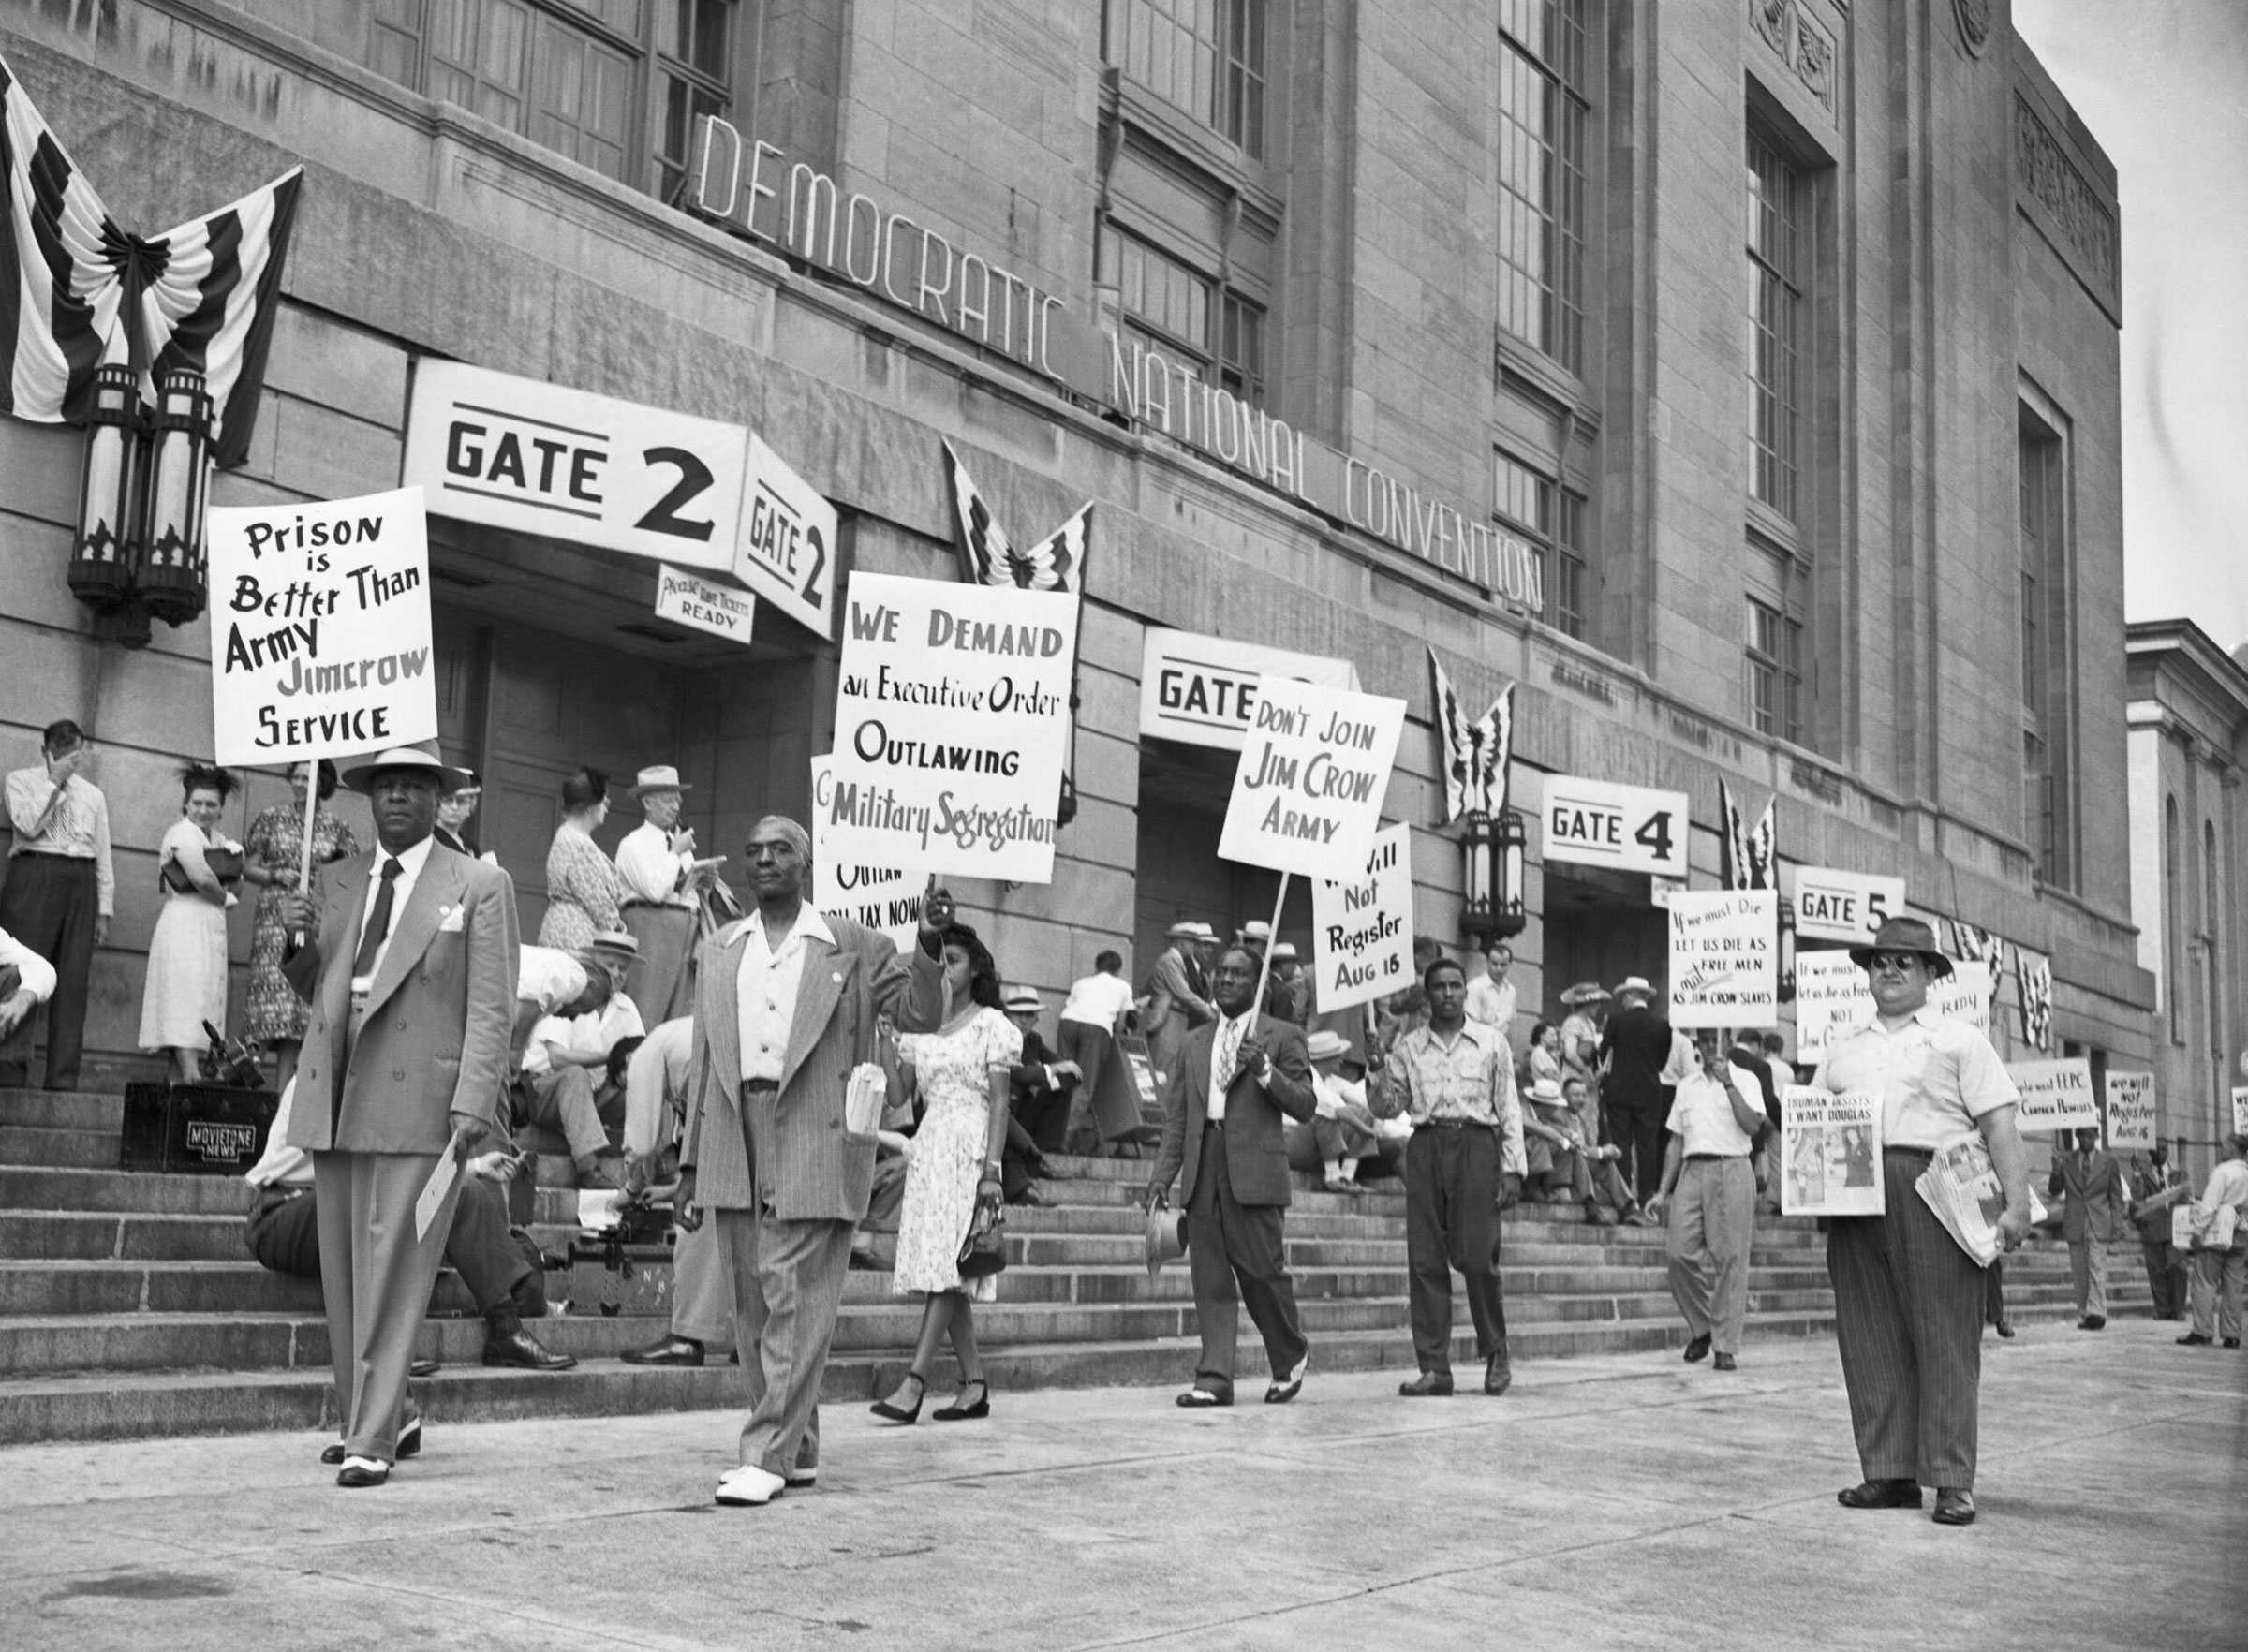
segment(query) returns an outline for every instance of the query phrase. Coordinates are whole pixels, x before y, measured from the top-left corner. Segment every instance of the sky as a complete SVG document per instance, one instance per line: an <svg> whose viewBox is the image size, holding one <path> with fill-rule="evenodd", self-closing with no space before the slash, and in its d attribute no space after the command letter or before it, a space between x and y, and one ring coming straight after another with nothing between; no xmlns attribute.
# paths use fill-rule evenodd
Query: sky
<svg viewBox="0 0 2248 1652"><path fill-rule="evenodd" d="M2193 618L2227 652L2248 639L2248 0L2013 0L2014 24L2118 167L2123 312L2122 381L2127 619Z"/></svg>

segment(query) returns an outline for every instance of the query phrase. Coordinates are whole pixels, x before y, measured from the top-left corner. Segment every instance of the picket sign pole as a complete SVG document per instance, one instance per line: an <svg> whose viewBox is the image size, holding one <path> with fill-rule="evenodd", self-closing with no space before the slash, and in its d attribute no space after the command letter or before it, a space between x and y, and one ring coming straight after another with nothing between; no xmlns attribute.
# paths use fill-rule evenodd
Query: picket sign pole
<svg viewBox="0 0 2248 1652"><path fill-rule="evenodd" d="M312 867L316 821L318 804L319 760L316 757L303 760L306 774L305 803L303 809L299 865L299 878L295 892L311 900L310 874ZM296 935L291 938L300 949L310 941L311 936Z"/></svg>
<svg viewBox="0 0 2248 1652"><path fill-rule="evenodd" d="M1271 955L1279 937L1279 929L1291 875L1282 871L1270 923L1270 931L1263 952L1255 996L1252 1001L1251 1029L1257 1026L1257 1016L1262 1013L1271 966Z"/></svg>

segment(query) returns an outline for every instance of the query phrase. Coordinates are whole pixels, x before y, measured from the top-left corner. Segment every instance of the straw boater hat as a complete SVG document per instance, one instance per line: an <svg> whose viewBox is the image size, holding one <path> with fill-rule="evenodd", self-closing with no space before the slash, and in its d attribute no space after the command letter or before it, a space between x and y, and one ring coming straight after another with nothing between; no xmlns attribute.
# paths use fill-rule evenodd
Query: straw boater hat
<svg viewBox="0 0 2248 1652"><path fill-rule="evenodd" d="M589 943L587 950L598 955L617 959L628 964L637 962L640 955L639 944L635 937L627 931L615 930L598 933Z"/></svg>
<svg viewBox="0 0 2248 1652"><path fill-rule="evenodd" d="M434 740L378 752L373 760L342 773L341 781L348 789L366 794L375 777L382 771L394 769L422 772L434 777L441 794L451 794L466 783L466 772L445 765L437 754L437 743Z"/></svg>
<svg viewBox="0 0 2248 1652"><path fill-rule="evenodd" d="M681 791L693 789L688 785L681 781L677 769L671 765L656 765L639 769L634 786L629 789L629 795L637 799L652 792L662 791Z"/></svg>
<svg viewBox="0 0 2248 1652"><path fill-rule="evenodd" d="M1180 920L1171 924L1166 932L1166 938L1175 938L1194 939L1199 938L1203 927L1193 921Z"/></svg>
<svg viewBox="0 0 2248 1652"><path fill-rule="evenodd" d="M1271 925L1264 921L1251 921L1242 926L1239 932L1240 938L1243 942L1253 943L1261 947L1269 945L1272 937Z"/></svg>
<svg viewBox="0 0 2248 1652"><path fill-rule="evenodd" d="M1009 1012L1041 1012L1044 1005L1040 996L1034 989L1017 988L1007 993L1003 999L1003 1009Z"/></svg>
<svg viewBox="0 0 2248 1652"><path fill-rule="evenodd" d="M1183 1210L1155 1207L1147 1211L1145 1245L1146 1261L1149 1277L1153 1278L1166 1262L1185 1255L1187 1246Z"/></svg>
<svg viewBox="0 0 2248 1652"><path fill-rule="evenodd" d="M1274 963L1298 961L1298 952L1294 943L1284 940L1274 943L1270 950L1270 958Z"/></svg>
<svg viewBox="0 0 2248 1652"><path fill-rule="evenodd" d="M1345 1038L1330 1029L1321 1028L1310 1033L1306 1041L1307 1058L1314 1062L1342 1057L1350 1053L1351 1045Z"/></svg>
<svg viewBox="0 0 2248 1652"><path fill-rule="evenodd" d="M1578 983L1565 990L1560 996L1560 1003L1571 1008L1577 1008L1591 1004L1606 1002L1611 995L1598 982L1588 981Z"/></svg>
<svg viewBox="0 0 2248 1652"><path fill-rule="evenodd" d="M1885 920L1870 943L1850 949L1849 955L1855 965L1869 970L1875 951L1911 951L1927 959L1932 976L1940 980L1953 974L1952 962L1941 951L1930 925L1920 920L1908 917L1892 917Z"/></svg>
<svg viewBox="0 0 2248 1652"><path fill-rule="evenodd" d="M1541 1104L1556 1106L1564 1105L1565 1099L1560 1081L1549 1078L1539 1078L1532 1083L1530 1088L1529 1097L1531 1101Z"/></svg>
<svg viewBox="0 0 2248 1652"><path fill-rule="evenodd" d="M1650 1001L1654 996L1654 988L1644 977L1633 976L1627 978L1615 988L1614 996L1619 1002L1628 996L1635 996Z"/></svg>

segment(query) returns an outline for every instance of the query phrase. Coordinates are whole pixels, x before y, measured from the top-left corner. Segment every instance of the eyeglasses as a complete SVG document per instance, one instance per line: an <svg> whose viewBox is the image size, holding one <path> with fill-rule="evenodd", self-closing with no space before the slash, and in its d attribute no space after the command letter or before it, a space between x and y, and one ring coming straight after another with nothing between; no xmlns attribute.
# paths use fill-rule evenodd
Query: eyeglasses
<svg viewBox="0 0 2248 1652"><path fill-rule="evenodd" d="M1884 951L1872 954L1870 965L1870 973L1890 972L1908 975L1922 964L1918 953Z"/></svg>

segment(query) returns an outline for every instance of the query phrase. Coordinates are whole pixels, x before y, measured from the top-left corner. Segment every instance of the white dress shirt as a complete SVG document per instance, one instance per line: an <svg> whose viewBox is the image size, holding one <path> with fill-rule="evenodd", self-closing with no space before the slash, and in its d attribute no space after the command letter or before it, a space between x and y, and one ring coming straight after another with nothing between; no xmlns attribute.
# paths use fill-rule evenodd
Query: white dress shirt
<svg viewBox="0 0 2248 1652"><path fill-rule="evenodd" d="M681 1017L659 1024L646 1035L629 1061L625 1080L624 1150L634 1161L647 1158L668 1143L669 1131L675 1128L684 1102L692 1044L693 1018Z"/></svg>
<svg viewBox="0 0 2248 1652"><path fill-rule="evenodd" d="M1749 1158L1753 1148L1753 1136L1741 1128L1723 1084L1714 1077L1698 1070L1679 1082L1665 1128L1680 1136L1684 1155ZM1734 1066L1728 1073L1738 1090L1753 1110L1759 1110L1761 1089L1753 1074Z"/></svg>
<svg viewBox="0 0 2248 1652"><path fill-rule="evenodd" d="M353 979L354 992L364 991L380 970L382 960L419 877L435 847L435 836L428 836L393 857L378 847L368 869L365 911L361 930L355 937L351 953L355 957L365 937L367 920L371 920L385 862L394 857L402 868L393 880L393 895L386 928L366 977Z"/></svg>
<svg viewBox="0 0 2248 1652"><path fill-rule="evenodd" d="M1073 1022L1113 1029L1119 1016L1131 1006L1135 996L1130 982L1116 975L1098 973L1073 981L1058 1019Z"/></svg>
<svg viewBox="0 0 2248 1652"><path fill-rule="evenodd" d="M14 938L4 929L0 929L0 966L13 966L18 969L22 988L29 991L35 1002L45 1003L54 992L58 980L57 971L49 961Z"/></svg>
<svg viewBox="0 0 2248 1652"><path fill-rule="evenodd" d="M96 869L97 914L105 918L114 915L114 879L109 816L104 793L81 775L72 775L43 833L36 832L57 789L43 764L9 773L5 783L6 804L15 837L10 856L35 852L93 861Z"/></svg>
<svg viewBox="0 0 2248 1652"><path fill-rule="evenodd" d="M686 891L686 881L692 872L694 856L672 850L669 833L648 820L621 839L614 857L617 869L636 899L692 908L696 902Z"/></svg>
<svg viewBox="0 0 2248 1652"><path fill-rule="evenodd" d="M525 944L519 949L518 1001L538 1004L543 1015L552 1016L559 1008L579 998L586 990L588 981L584 966L569 953L559 950Z"/></svg>
<svg viewBox="0 0 2248 1652"><path fill-rule="evenodd" d="M248 1185L256 1188L310 1187L315 1179L311 1158L304 1151L288 1143L288 1135L295 1091L294 1076L281 1093L261 1158L244 1176Z"/></svg>
<svg viewBox="0 0 2248 1652"><path fill-rule="evenodd" d="M555 1064L554 1051L612 1051L623 1040L643 1037L645 1030L643 1017L629 996L617 991L601 1009L569 1018L548 1014L534 1025L521 1063L524 1072L537 1074L551 1071Z"/></svg>
<svg viewBox="0 0 2248 1652"><path fill-rule="evenodd" d="M1944 1017L1926 1005L1894 1030L1874 1019L1834 1044L1814 1084L1833 1093L1878 1092L1884 1099L1884 1145L1940 1152L1976 1133L1976 1121L1992 1110L2019 1101L2019 1092L1989 1040L1972 1025Z"/></svg>
<svg viewBox="0 0 2248 1652"><path fill-rule="evenodd" d="M818 910L806 902L776 946L769 943L762 912L749 915L737 982L737 1020L744 1081L779 1082L782 1076L802 978L807 939L815 938L835 946L833 932Z"/></svg>
<svg viewBox="0 0 2248 1652"><path fill-rule="evenodd" d="M1517 990L1511 978L1501 983L1486 973L1468 984L1464 1008L1467 1017L1511 1036L1512 1024L1517 1012Z"/></svg>

